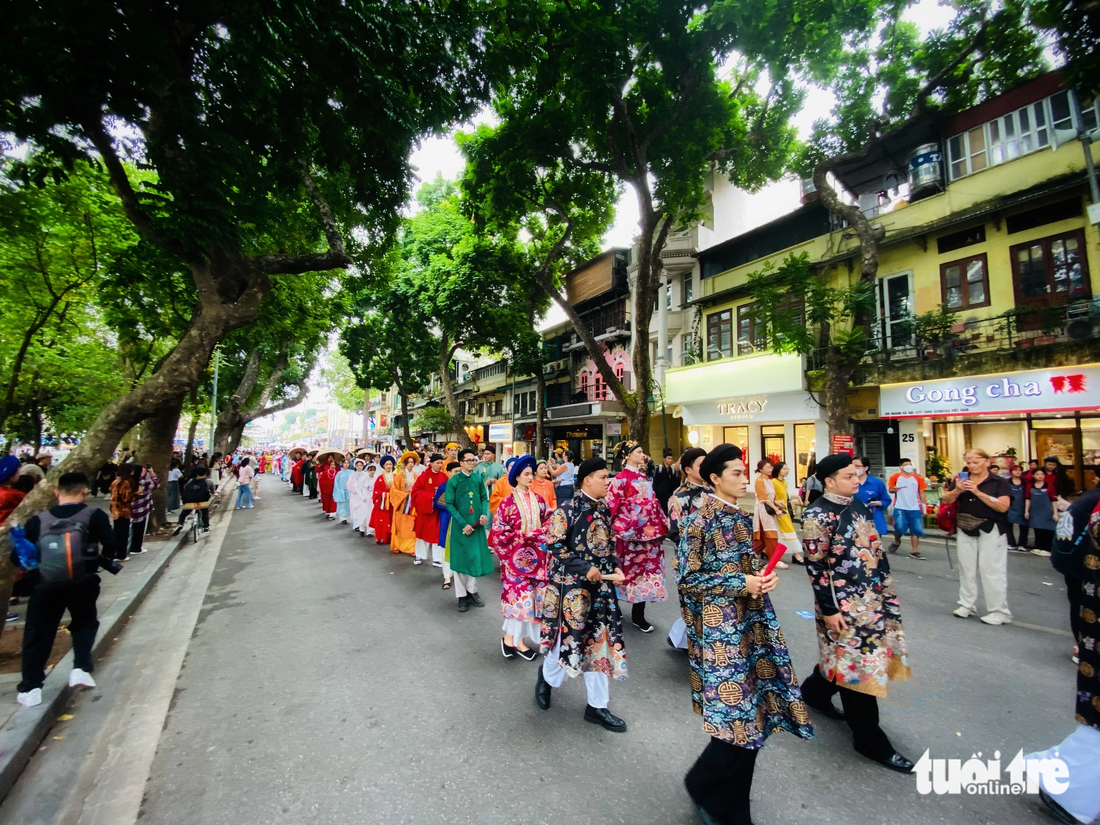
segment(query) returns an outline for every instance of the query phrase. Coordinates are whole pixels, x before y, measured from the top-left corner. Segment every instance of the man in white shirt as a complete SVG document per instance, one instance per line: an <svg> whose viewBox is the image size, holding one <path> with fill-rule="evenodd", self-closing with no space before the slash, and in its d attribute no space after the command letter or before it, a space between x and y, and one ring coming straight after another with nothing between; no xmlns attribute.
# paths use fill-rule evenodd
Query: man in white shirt
<svg viewBox="0 0 1100 825"><path fill-rule="evenodd" d="M888 548L891 553L896 552L900 546L902 536L908 534L911 540L911 557L918 560L926 559L919 551L919 541L923 534L923 513L926 502L925 491L927 486L925 480L916 472L910 459L902 458L900 462L901 472L894 474L888 481L888 491L895 495L894 506L894 543Z"/></svg>

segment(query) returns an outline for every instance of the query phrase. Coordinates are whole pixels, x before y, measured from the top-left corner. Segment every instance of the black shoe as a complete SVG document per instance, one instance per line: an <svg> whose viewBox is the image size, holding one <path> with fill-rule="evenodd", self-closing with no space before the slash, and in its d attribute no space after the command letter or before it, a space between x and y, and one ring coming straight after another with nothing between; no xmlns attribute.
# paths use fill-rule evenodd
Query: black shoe
<svg viewBox="0 0 1100 825"><path fill-rule="evenodd" d="M626 722L613 714L607 708L594 708L591 706L586 706L584 717L585 721L600 725L610 732L625 732L627 728Z"/></svg>
<svg viewBox="0 0 1100 825"><path fill-rule="evenodd" d="M179 524L175 529L172 534L172 536L176 536L177 535L184 529L184 525L183 524Z"/></svg>
<svg viewBox="0 0 1100 825"><path fill-rule="evenodd" d="M632 621L632 624L643 633L652 633L656 627L643 618L637 621Z"/></svg>
<svg viewBox="0 0 1100 825"><path fill-rule="evenodd" d="M505 659L512 658L518 652L515 647L507 645L502 638L500 643L502 655Z"/></svg>
<svg viewBox="0 0 1100 825"><path fill-rule="evenodd" d="M459 612L467 612L469 609L469 605L467 597L459 597L457 600L457 607Z"/></svg>
<svg viewBox="0 0 1100 825"><path fill-rule="evenodd" d="M895 751L892 755L884 759L876 759L875 761L887 768L894 771L904 773L911 773L914 766L914 763L905 757Z"/></svg>
<svg viewBox="0 0 1100 825"><path fill-rule="evenodd" d="M537 705L543 710L548 710L551 706L551 687L545 679L541 665L538 670L535 692L535 697Z"/></svg>
<svg viewBox="0 0 1100 825"><path fill-rule="evenodd" d="M818 705L805 703L812 709L829 719L837 721L844 721L846 717L843 711L837 709L830 703L823 705Z"/></svg>
<svg viewBox="0 0 1100 825"><path fill-rule="evenodd" d="M477 607L484 607L485 603L478 593L472 592L468 594L467 598L470 604Z"/></svg>
<svg viewBox="0 0 1100 825"><path fill-rule="evenodd" d="M1039 788L1039 797L1048 810L1057 820L1065 825L1078 825L1079 821L1048 794L1044 789Z"/></svg>
<svg viewBox="0 0 1100 825"><path fill-rule="evenodd" d="M900 542L896 543L892 543L888 548L888 553L896 553L900 546Z"/></svg>
<svg viewBox="0 0 1100 825"><path fill-rule="evenodd" d="M514 651L518 656L526 661L533 661L538 655L537 651L533 649L521 650L517 648L513 648Z"/></svg>
<svg viewBox="0 0 1100 825"><path fill-rule="evenodd" d="M695 802L695 808L697 815L702 823L705 825L719 825L718 821L707 812L702 806Z"/></svg>

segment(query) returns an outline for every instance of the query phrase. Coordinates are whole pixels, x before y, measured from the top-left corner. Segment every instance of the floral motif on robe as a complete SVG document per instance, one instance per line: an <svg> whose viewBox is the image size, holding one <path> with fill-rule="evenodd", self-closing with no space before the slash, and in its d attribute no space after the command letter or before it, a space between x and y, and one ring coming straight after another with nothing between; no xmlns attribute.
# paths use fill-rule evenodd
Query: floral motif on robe
<svg viewBox="0 0 1100 825"><path fill-rule="evenodd" d="M907 645L901 621L900 608L889 567L872 515L862 500L825 493L803 513L803 547L815 600L815 609L821 672L829 681L858 692L885 697L889 680L904 681L910 677ZM840 612L849 628L837 635L826 628L823 617Z"/></svg>
<svg viewBox="0 0 1100 825"><path fill-rule="evenodd" d="M626 579L620 589L621 597L631 603L664 601L667 597L664 576L664 562L663 539L668 534L669 522L654 493L652 482L644 473L629 467L624 467L611 482L607 498L607 506L612 515L612 527L616 548Z"/></svg>
<svg viewBox="0 0 1100 825"><path fill-rule="evenodd" d="M551 511L541 497L534 493L516 489L500 502L488 542L501 561L501 604L503 618L529 623L536 623L541 617L542 590L547 578L546 528L549 524Z"/></svg>
<svg viewBox="0 0 1100 825"><path fill-rule="evenodd" d="M611 515L605 503L580 493L553 512L547 534L547 549L550 559L549 580L545 588L542 605L541 652L546 655L560 638L559 663L571 678L583 672L601 672L621 681L627 677L622 621L615 584L605 581L591 583L584 577L594 565L601 573L613 573L616 567L621 567L611 536Z"/></svg>
<svg viewBox="0 0 1100 825"><path fill-rule="evenodd" d="M776 614L767 595L753 596L745 589L746 575L760 575L763 562L753 551L751 537L752 519L735 507L709 494L695 511L680 520L681 536L678 552L679 586L687 629L693 709L703 717L703 729L708 734L743 748L756 749L761 747L774 730L785 730L807 740L814 735Z"/></svg>

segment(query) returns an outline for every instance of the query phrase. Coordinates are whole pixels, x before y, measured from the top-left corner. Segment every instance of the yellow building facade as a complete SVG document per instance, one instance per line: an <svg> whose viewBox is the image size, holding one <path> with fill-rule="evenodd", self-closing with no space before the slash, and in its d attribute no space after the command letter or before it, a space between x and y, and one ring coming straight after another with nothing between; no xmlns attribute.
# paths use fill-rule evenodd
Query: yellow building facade
<svg viewBox="0 0 1100 825"><path fill-rule="evenodd" d="M857 450L868 453L881 476L905 456L923 468L928 457L959 469L965 449L982 447L1005 463L1056 455L1082 487L1093 481L1100 458L1100 365L1100 342L1100 244L1079 131L1096 133L1097 106L1073 114L1071 97L1053 73L956 116L906 125L864 162L837 170L838 188L851 193L880 234L875 337L848 397ZM768 353L751 312L750 276L793 255L807 254L814 274L836 286L852 284L859 278L859 246L852 230L837 223L811 196L808 203L791 215L701 253L701 295L696 299L699 363L669 370L665 396L684 425L686 441L707 447L725 440L741 443L753 464L761 457L787 461L801 482L814 456L830 452L828 429L813 394L813 357Z"/></svg>

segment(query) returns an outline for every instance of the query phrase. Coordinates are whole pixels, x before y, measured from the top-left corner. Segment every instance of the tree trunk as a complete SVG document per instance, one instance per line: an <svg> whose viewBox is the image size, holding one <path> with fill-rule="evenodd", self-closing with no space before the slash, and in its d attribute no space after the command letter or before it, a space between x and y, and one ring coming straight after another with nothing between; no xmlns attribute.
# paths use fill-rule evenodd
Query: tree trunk
<svg viewBox="0 0 1100 825"><path fill-rule="evenodd" d="M825 361L825 383L819 394L825 410L830 436L841 434L847 435L852 433L847 400L847 391L852 372L854 367L846 362L836 347L829 347L826 352Z"/></svg>
<svg viewBox="0 0 1100 825"><path fill-rule="evenodd" d="M370 437L370 391L364 390L362 409L363 421L362 444L367 444Z"/></svg>
<svg viewBox="0 0 1100 825"><path fill-rule="evenodd" d="M536 397L536 443L535 456L539 459L548 459L547 451L545 445L545 394L546 390L545 373L540 363L536 373L537 388Z"/></svg>
<svg viewBox="0 0 1100 825"><path fill-rule="evenodd" d="M446 405L454 423L460 446L466 448L474 448L475 446L464 427L464 418L461 413L454 391L450 373L450 362L458 348L457 344L450 344L445 335L441 342L441 353L438 373L440 377Z"/></svg>
<svg viewBox="0 0 1100 825"><path fill-rule="evenodd" d="M188 437L184 455L184 462L186 466L190 466L194 458L194 444L199 420L199 416L193 413L191 417L188 432Z"/></svg>
<svg viewBox="0 0 1100 825"><path fill-rule="evenodd" d="M87 430L81 441L63 462L65 471L81 471L91 477L110 457L124 435L145 419L157 414L167 405L178 403L202 381L215 345L229 332L252 321L269 286L267 279L244 290L234 302L220 298L216 289L206 289L214 277L207 264L206 271L195 274L202 302L196 311L188 329L173 349L161 362L157 370L143 383L106 406ZM60 472L56 466L20 504L0 529L0 600L6 604L15 572L8 560L11 545L4 529L11 525L24 523L28 517L50 505Z"/></svg>
<svg viewBox="0 0 1100 825"><path fill-rule="evenodd" d="M813 179L822 202L830 212L848 222L859 238L861 254L859 282L872 291L876 285L879 260L877 243L882 236L882 229L876 230L858 207L843 202L827 180L827 173L841 160L836 158L818 164L814 170ZM831 435L851 433L847 405L847 391L852 375L862 359L864 352L843 354L830 341L826 345L823 398ZM870 341L875 312L871 302L862 302L853 314L852 330L860 329Z"/></svg>
<svg viewBox="0 0 1100 825"><path fill-rule="evenodd" d="M402 424L405 443L403 448L406 450L412 449L413 440L411 434L411 430L408 412L408 400L404 385L398 371L395 382L399 393L402 418Z"/></svg>
<svg viewBox="0 0 1100 825"><path fill-rule="evenodd" d="M159 486L153 490L152 497L153 506L151 527L160 527L168 523L167 508L167 477L172 455L174 439L182 411L183 398L178 401L166 404L162 411L142 422L142 433L141 448L136 460L141 465L150 464L159 481Z"/></svg>

